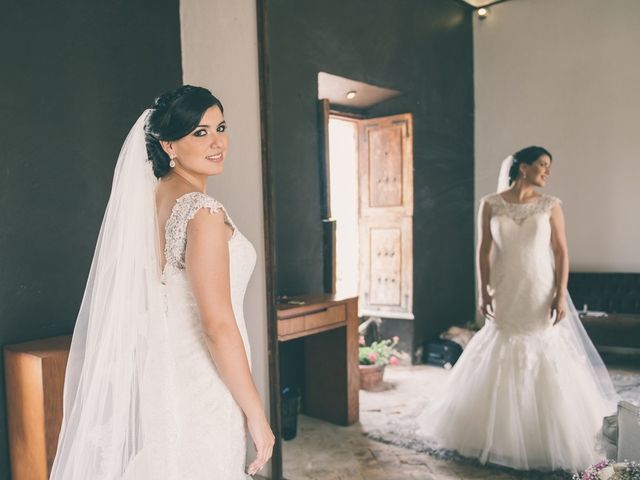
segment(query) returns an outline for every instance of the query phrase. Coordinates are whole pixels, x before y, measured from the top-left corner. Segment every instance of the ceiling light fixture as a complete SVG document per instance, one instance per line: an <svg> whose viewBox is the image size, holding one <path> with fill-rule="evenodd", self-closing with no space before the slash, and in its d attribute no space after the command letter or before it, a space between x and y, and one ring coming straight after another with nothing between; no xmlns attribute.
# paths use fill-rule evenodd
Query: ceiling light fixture
<svg viewBox="0 0 640 480"><path fill-rule="evenodd" d="M489 13L489 10L486 8L480 8L477 10L477 14L479 18L479 19L483 20L486 19Z"/></svg>
<svg viewBox="0 0 640 480"><path fill-rule="evenodd" d="M346 98L350 100L356 97L357 92L354 90L352 90L348 92L347 91Z"/></svg>
<svg viewBox="0 0 640 480"><path fill-rule="evenodd" d="M510 0L457 0L461 3L463 3L472 7L475 9L485 8L490 6L509 1Z"/></svg>

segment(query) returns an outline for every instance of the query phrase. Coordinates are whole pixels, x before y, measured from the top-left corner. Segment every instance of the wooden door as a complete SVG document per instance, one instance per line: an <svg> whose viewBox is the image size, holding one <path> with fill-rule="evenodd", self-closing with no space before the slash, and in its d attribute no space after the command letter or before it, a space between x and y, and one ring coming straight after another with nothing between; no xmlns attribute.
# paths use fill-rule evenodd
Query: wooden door
<svg viewBox="0 0 640 480"><path fill-rule="evenodd" d="M413 268L412 236L413 196L413 163L412 118L411 113L359 121L359 190L360 206L359 210L360 232L360 315L374 315L395 318L412 318Z"/></svg>

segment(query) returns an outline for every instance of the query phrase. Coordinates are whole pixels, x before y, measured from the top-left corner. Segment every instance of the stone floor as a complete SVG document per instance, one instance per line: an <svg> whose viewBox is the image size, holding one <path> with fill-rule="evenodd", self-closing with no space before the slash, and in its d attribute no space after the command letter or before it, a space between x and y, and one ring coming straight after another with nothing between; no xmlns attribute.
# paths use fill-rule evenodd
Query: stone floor
<svg viewBox="0 0 640 480"><path fill-rule="evenodd" d="M403 415L403 408L412 408L407 399L409 395L416 395L416 384L424 388L441 384L448 372L440 368L421 365L421 366L388 368L385 374L385 386L378 392L360 391L360 422L348 427L342 427L301 415L299 419L298 434L294 440L283 442L283 463L284 475L287 480L413 480L488 479L502 480L525 479L529 480L566 478L566 476L531 472L524 474L511 470L486 467L473 462L440 459L409 449L373 440L366 435L380 426L375 423L384 415L392 414Z"/></svg>
<svg viewBox="0 0 640 480"><path fill-rule="evenodd" d="M364 435L360 423L347 427L338 427L309 417L301 416L298 437L292 441L286 442L283 448L284 472L286 480L438 480L481 479L510 480L516 477L505 474L497 476L467 464L441 460L403 448L377 442L369 439Z"/></svg>

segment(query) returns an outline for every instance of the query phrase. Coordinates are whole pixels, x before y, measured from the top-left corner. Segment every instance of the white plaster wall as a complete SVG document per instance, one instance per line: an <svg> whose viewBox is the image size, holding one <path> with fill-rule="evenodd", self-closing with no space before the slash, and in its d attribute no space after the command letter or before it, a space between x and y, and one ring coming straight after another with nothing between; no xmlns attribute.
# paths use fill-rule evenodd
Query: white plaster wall
<svg viewBox="0 0 640 480"><path fill-rule="evenodd" d="M252 351L253 374L265 408L269 413L269 386L267 340L267 313L261 152L259 86L256 6L255 0L180 0L183 83L203 86L210 89L223 103L229 128L230 146L223 174L209 180L208 192L224 204L240 230L255 246L257 253L257 264L245 297L245 314ZM249 460L253 460L253 450L249 449ZM269 474L267 469L260 474Z"/></svg>
<svg viewBox="0 0 640 480"><path fill-rule="evenodd" d="M474 21L475 96L476 102L476 200L495 190L500 161L524 145L537 144L547 147L554 156L552 178L546 190L564 200L572 271L640 271L640 54L640 0L513 0L491 7L488 19Z"/></svg>

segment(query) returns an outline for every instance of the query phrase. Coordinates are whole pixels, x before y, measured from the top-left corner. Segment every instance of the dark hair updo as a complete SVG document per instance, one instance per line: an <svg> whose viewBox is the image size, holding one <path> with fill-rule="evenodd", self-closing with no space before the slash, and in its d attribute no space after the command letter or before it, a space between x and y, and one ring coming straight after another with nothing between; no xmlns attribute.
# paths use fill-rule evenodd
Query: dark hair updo
<svg viewBox="0 0 640 480"><path fill-rule="evenodd" d="M213 106L217 106L224 112L222 104L207 88L185 85L167 92L156 98L145 123L145 138L148 157L152 164L154 175L158 178L164 177L171 169L169 165L170 158L160 145L160 141L175 141L187 135L196 128L207 109Z"/></svg>
<svg viewBox="0 0 640 480"><path fill-rule="evenodd" d="M552 156L549 151L542 147L536 146L530 146L520 150L512 155L513 159L509 171L509 185L512 185L518 178L520 171L520 165L523 164L531 165L542 156L547 155L552 161Z"/></svg>

